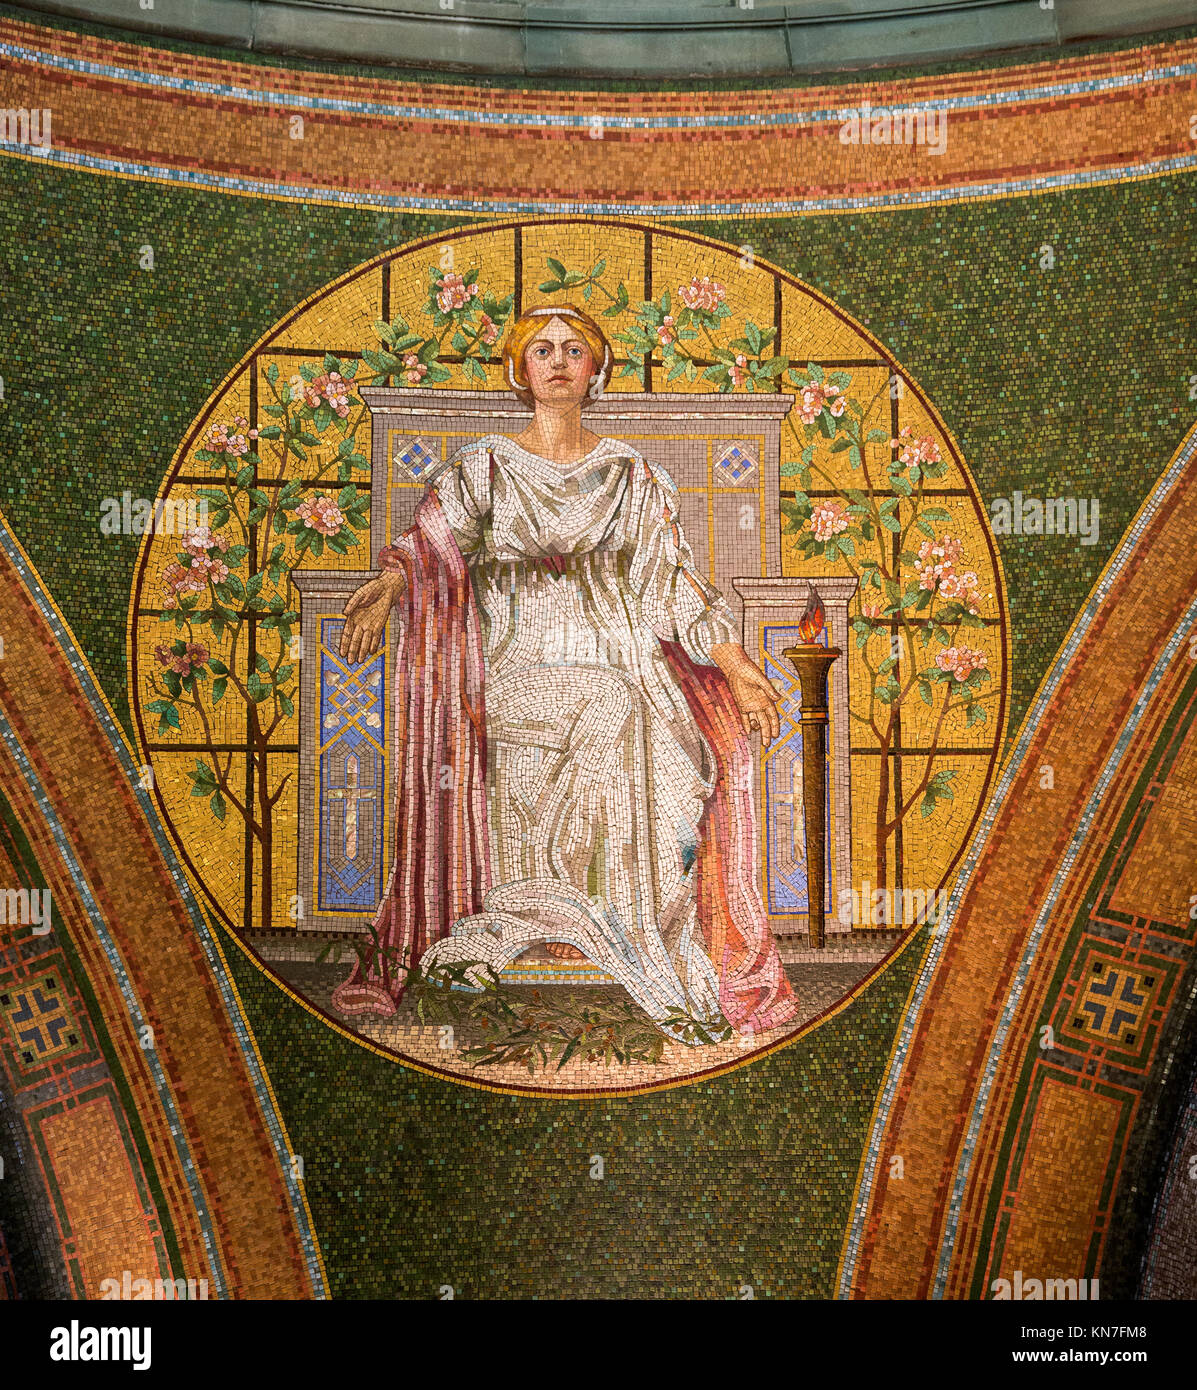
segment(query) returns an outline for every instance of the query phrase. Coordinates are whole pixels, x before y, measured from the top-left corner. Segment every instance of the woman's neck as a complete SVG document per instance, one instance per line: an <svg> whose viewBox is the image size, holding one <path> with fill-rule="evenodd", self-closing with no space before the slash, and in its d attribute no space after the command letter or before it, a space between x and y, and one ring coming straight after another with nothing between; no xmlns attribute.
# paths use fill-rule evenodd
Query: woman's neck
<svg viewBox="0 0 1197 1390"><path fill-rule="evenodd" d="M571 463L589 453L599 442L598 436L583 428L581 421L581 403L573 404L560 409L550 407L538 402L533 419L523 432L513 437L520 446L548 460L563 465Z"/></svg>

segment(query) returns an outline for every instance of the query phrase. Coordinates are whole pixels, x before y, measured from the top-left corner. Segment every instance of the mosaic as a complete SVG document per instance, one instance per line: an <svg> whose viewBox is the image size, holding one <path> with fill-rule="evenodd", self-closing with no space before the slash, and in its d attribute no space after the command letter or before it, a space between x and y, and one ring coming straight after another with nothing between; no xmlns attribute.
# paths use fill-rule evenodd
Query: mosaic
<svg viewBox="0 0 1197 1390"><path fill-rule="evenodd" d="M809 288L733 248L632 223L558 220L471 231L390 254L316 295L261 341L192 426L154 510L187 528L146 534L134 598L130 690L164 815L213 904L274 972L330 1019L429 1069L540 1089L625 1089L733 1065L788 1037L836 1004L821 967L849 964L851 994L910 928L936 921L940 895L991 780L1004 717L1006 629L996 554L971 476L928 402L870 335Z"/></svg>
<svg viewBox="0 0 1197 1390"><path fill-rule="evenodd" d="M473 80L178 44L0 6L0 252L0 1145L0 1300L556 1299L1146 1301L1197 1297L1191 1152L1197 1112L1197 796L1197 292L1191 274L1197 32L1179 30L918 69L872 69L763 84Z"/></svg>

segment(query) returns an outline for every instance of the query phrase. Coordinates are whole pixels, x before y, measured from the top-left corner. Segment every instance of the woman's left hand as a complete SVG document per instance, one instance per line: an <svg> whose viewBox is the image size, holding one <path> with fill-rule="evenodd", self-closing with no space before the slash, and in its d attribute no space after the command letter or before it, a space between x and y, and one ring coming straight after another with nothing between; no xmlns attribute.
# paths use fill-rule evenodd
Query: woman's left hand
<svg viewBox="0 0 1197 1390"><path fill-rule="evenodd" d="M780 731L780 717L777 708L784 698L738 644L728 643L712 648L712 658L724 673L739 710L745 735L757 730L766 746L778 738Z"/></svg>

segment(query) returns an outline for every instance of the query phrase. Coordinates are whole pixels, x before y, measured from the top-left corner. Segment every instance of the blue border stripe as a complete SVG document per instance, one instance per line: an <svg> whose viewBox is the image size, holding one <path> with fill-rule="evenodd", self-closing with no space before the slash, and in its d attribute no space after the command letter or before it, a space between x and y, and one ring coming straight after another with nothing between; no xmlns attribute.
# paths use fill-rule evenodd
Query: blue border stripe
<svg viewBox="0 0 1197 1390"><path fill-rule="evenodd" d="M801 198L756 203L739 201L670 203L616 202L565 202L477 197L469 198L427 197L411 194L389 194L240 178L53 149L48 151L0 140L0 153L16 154L47 163L159 181L195 189L397 211L438 211L479 214L702 217L719 216L765 216L897 209L1000 196L1013 196L1164 175L1197 168L1197 153L1101 169L1086 169L1033 177L855 197Z"/></svg>
<svg viewBox="0 0 1197 1390"><path fill-rule="evenodd" d="M507 112L355 100L248 87L141 70L33 49L21 44L0 43L0 56L74 74L227 100L321 112L375 116L389 119L435 121L472 126L575 130L588 130L594 117L589 113ZM868 105L873 114L910 111L960 111L1120 91L1197 75L1197 63L1179 63L1128 74L1043 84L1007 91L971 94L899 104ZM641 116L597 113L606 128L633 131L794 127L843 122L860 113L863 103L805 112L746 112ZM264 69L264 79L291 77L287 70ZM487 89L462 84L459 88L463 99ZM606 93L591 90L582 94L593 107Z"/></svg>
<svg viewBox="0 0 1197 1390"><path fill-rule="evenodd" d="M134 764L123 736L105 705L67 627L62 623L4 521L0 517L0 545L19 574L63 650L126 778L140 805L180 897L187 910L217 984L268 1129L288 1192L305 1254L309 1277L318 1298L327 1296L306 1209L291 1170L291 1156L245 1022L206 921L162 827L154 802L140 783L140 768ZM112 935L52 804L6 721L0 721L0 732L25 776L84 900L94 928L113 969L134 1026L139 1029L146 1024ZM175 1142L201 1226L218 1295L229 1297L225 1273L220 1265L208 1207L161 1062L155 1050L147 1048L147 1060Z"/></svg>

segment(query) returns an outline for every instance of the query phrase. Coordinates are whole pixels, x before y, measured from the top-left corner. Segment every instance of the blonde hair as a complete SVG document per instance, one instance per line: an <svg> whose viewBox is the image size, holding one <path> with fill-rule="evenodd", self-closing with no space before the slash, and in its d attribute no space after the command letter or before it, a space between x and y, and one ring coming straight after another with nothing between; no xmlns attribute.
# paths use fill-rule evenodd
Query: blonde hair
<svg viewBox="0 0 1197 1390"><path fill-rule="evenodd" d="M597 399L608 381L612 362L612 354L608 341L597 323L584 311L568 305L541 305L525 311L512 327L504 343L502 355L505 380L523 405L534 409L535 399L529 387L524 361L526 349L544 322L555 317L572 324L589 348L597 370L590 391L591 399Z"/></svg>

